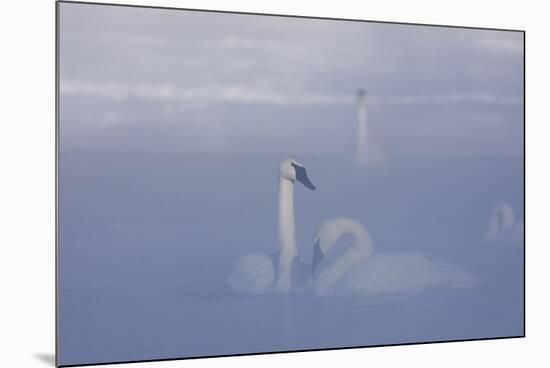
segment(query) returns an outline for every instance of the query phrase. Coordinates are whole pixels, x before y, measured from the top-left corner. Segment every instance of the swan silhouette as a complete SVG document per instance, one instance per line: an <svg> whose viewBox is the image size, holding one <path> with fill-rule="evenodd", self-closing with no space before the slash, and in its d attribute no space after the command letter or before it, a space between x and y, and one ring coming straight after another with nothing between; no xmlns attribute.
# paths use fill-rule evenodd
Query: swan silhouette
<svg viewBox="0 0 550 368"><path fill-rule="evenodd" d="M523 241L524 227L522 221L516 221L513 209L510 205L504 202L499 202L493 209L486 229L484 235L485 244L489 246L500 246L518 248L523 246Z"/></svg>
<svg viewBox="0 0 550 368"><path fill-rule="evenodd" d="M310 283L316 295L349 294L371 294L414 293L436 288L469 288L475 286L477 279L472 273L456 266L450 265L434 259L424 254L415 252L395 252L374 254L374 244L368 231L361 223L349 218L336 218L323 222L316 233L312 268L313 277ZM324 257L343 236L352 236L352 246L348 251L321 270L316 270Z"/></svg>
<svg viewBox="0 0 550 368"><path fill-rule="evenodd" d="M367 166L369 161L368 152L368 144L367 135L368 131L367 120L367 93L364 89L360 89L357 94L357 119L356 132L355 155L355 161L356 165L361 166Z"/></svg>
<svg viewBox="0 0 550 368"><path fill-rule="evenodd" d="M387 157L370 135L368 120L368 95L367 91L363 89L359 89L357 93L356 118L355 147L354 159L356 167L374 167L382 165L387 162Z"/></svg>
<svg viewBox="0 0 550 368"><path fill-rule="evenodd" d="M308 177L305 167L295 157L289 157L280 164L279 169L278 208L278 235L279 251L277 269L276 273L274 265L277 261L267 254L258 252L245 255L240 257L227 281L230 287L235 293L258 295L273 292L281 294L288 294L294 286L293 281L303 280L309 273L306 266L297 260L298 252L295 236L294 201L294 185L296 180L312 191L316 189Z"/></svg>

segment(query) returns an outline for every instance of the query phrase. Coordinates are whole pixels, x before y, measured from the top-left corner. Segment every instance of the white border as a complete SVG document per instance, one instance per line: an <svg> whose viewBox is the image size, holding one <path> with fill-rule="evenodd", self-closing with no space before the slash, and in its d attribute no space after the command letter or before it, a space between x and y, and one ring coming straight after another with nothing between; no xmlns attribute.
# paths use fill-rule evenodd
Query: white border
<svg viewBox="0 0 550 368"><path fill-rule="evenodd" d="M223 367L301 365L361 367L370 366L447 367L484 366L514 367L526 365L544 365L550 333L548 293L550 243L548 227L550 172L548 140L550 120L547 107L550 57L547 20L543 3L488 1L404 1L387 0L376 2L339 0L334 2L274 0L259 1L217 0L142 1L128 0L132 4L330 17L520 29L527 30L527 315L527 338L523 339L380 348L180 361L159 363L141 363L141 367ZM53 353L54 345L53 251L54 247L54 89L54 2L49 0L11 1L2 4L0 26L2 99L0 125L0 166L3 174L0 180L0 277L3 295L0 314L0 361L2 366L48 366L42 357Z"/></svg>

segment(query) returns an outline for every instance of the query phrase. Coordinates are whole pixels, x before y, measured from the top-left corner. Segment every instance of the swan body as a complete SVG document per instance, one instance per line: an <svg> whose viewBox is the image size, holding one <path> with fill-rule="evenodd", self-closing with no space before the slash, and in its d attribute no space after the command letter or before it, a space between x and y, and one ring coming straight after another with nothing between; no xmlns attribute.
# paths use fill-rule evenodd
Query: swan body
<svg viewBox="0 0 550 368"><path fill-rule="evenodd" d="M271 257L264 253L251 253L243 256L238 259L234 267L234 271L230 275L228 279L228 283L231 289L238 294L259 295L267 293L269 289L274 282L275 278L275 273Z"/></svg>
<svg viewBox="0 0 550 368"><path fill-rule="evenodd" d="M505 202L501 202L495 206L492 212L486 229L484 235L485 244L492 247L500 247L521 248L523 245L524 227L522 222L518 222L515 217L514 212L511 206Z"/></svg>
<svg viewBox="0 0 550 368"><path fill-rule="evenodd" d="M368 230L361 224L353 219L345 218L335 218L322 223L317 233L314 254L313 270L317 267L326 253L335 246L338 240L346 235L352 237L352 246L349 251L317 273L312 281L314 292L319 295L350 294L369 294L415 293L437 288L457 289L474 287L478 279L470 272L459 267L447 264L417 252L410 252L374 253L374 246Z"/></svg>
<svg viewBox="0 0 550 368"><path fill-rule="evenodd" d="M257 295L280 294L276 286L276 267L278 259L277 256L271 256L265 253L257 252L243 255L237 261L232 272L227 280L229 286L234 293L242 295ZM303 291L310 275L310 265L295 259L292 263L290 272L291 286L288 293L299 293Z"/></svg>
<svg viewBox="0 0 550 368"><path fill-rule="evenodd" d="M275 260L266 253L253 253L242 256L236 263L233 271L228 279L228 284L233 291L240 294L249 294L254 295L270 293L287 294L298 287L303 274L304 265L298 261L298 250L295 238L294 198L294 185L297 180L310 190L316 189L309 179L303 165L293 157L289 157L280 164L279 169L278 216L278 239L279 249L278 260ZM296 285L292 284L294 280Z"/></svg>

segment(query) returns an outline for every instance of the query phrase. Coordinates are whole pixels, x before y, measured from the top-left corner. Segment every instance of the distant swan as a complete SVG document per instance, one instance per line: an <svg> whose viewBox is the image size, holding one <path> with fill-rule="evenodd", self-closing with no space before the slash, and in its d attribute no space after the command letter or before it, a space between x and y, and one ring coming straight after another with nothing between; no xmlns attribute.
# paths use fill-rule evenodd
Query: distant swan
<svg viewBox="0 0 550 368"><path fill-rule="evenodd" d="M367 95L366 90L360 89L357 94L357 119L356 132L355 155L355 161L356 165L361 166L367 166L369 161L368 150L368 138L367 113Z"/></svg>
<svg viewBox="0 0 550 368"><path fill-rule="evenodd" d="M294 286L293 281L304 278L308 273L304 266L297 261L298 251L295 238L294 201L294 184L297 180L307 188L312 190L316 189L309 179L303 164L290 156L279 165L278 220L278 236L279 250L277 272L275 272L274 261L268 254L258 252L245 255L238 260L228 281L230 287L235 293L257 295L274 292L281 294L288 294Z"/></svg>
<svg viewBox="0 0 550 368"><path fill-rule="evenodd" d="M387 160L385 153L376 144L372 138L368 123L368 95L366 90L360 89L357 94L356 119L357 117L355 136L355 165L358 167L373 167L383 165Z"/></svg>
<svg viewBox="0 0 550 368"><path fill-rule="evenodd" d="M379 294L419 292L435 288L466 288L473 287L476 283L476 277L470 272L455 266L441 262L421 253L413 252L398 252L374 254L374 246L368 230L361 224L353 219L345 218L335 218L322 223L315 237L314 255L312 269L314 273L324 257L344 235L350 235L353 241L352 246L348 251L316 274L311 282L314 292L319 295L346 294Z"/></svg>
<svg viewBox="0 0 550 368"><path fill-rule="evenodd" d="M497 204L492 211L487 227L484 234L484 241L489 246L505 246L518 248L523 246L523 241L524 227L522 221L516 221L513 209L510 205L502 201L501 203Z"/></svg>

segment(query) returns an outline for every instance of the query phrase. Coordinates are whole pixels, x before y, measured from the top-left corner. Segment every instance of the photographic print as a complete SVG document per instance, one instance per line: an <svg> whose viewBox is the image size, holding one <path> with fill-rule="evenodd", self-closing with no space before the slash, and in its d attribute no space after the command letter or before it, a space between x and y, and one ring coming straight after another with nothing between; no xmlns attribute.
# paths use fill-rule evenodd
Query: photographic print
<svg viewBox="0 0 550 368"><path fill-rule="evenodd" d="M63 366L452 341L524 336L524 31L520 31L80 3L57 2L57 364Z"/></svg>

